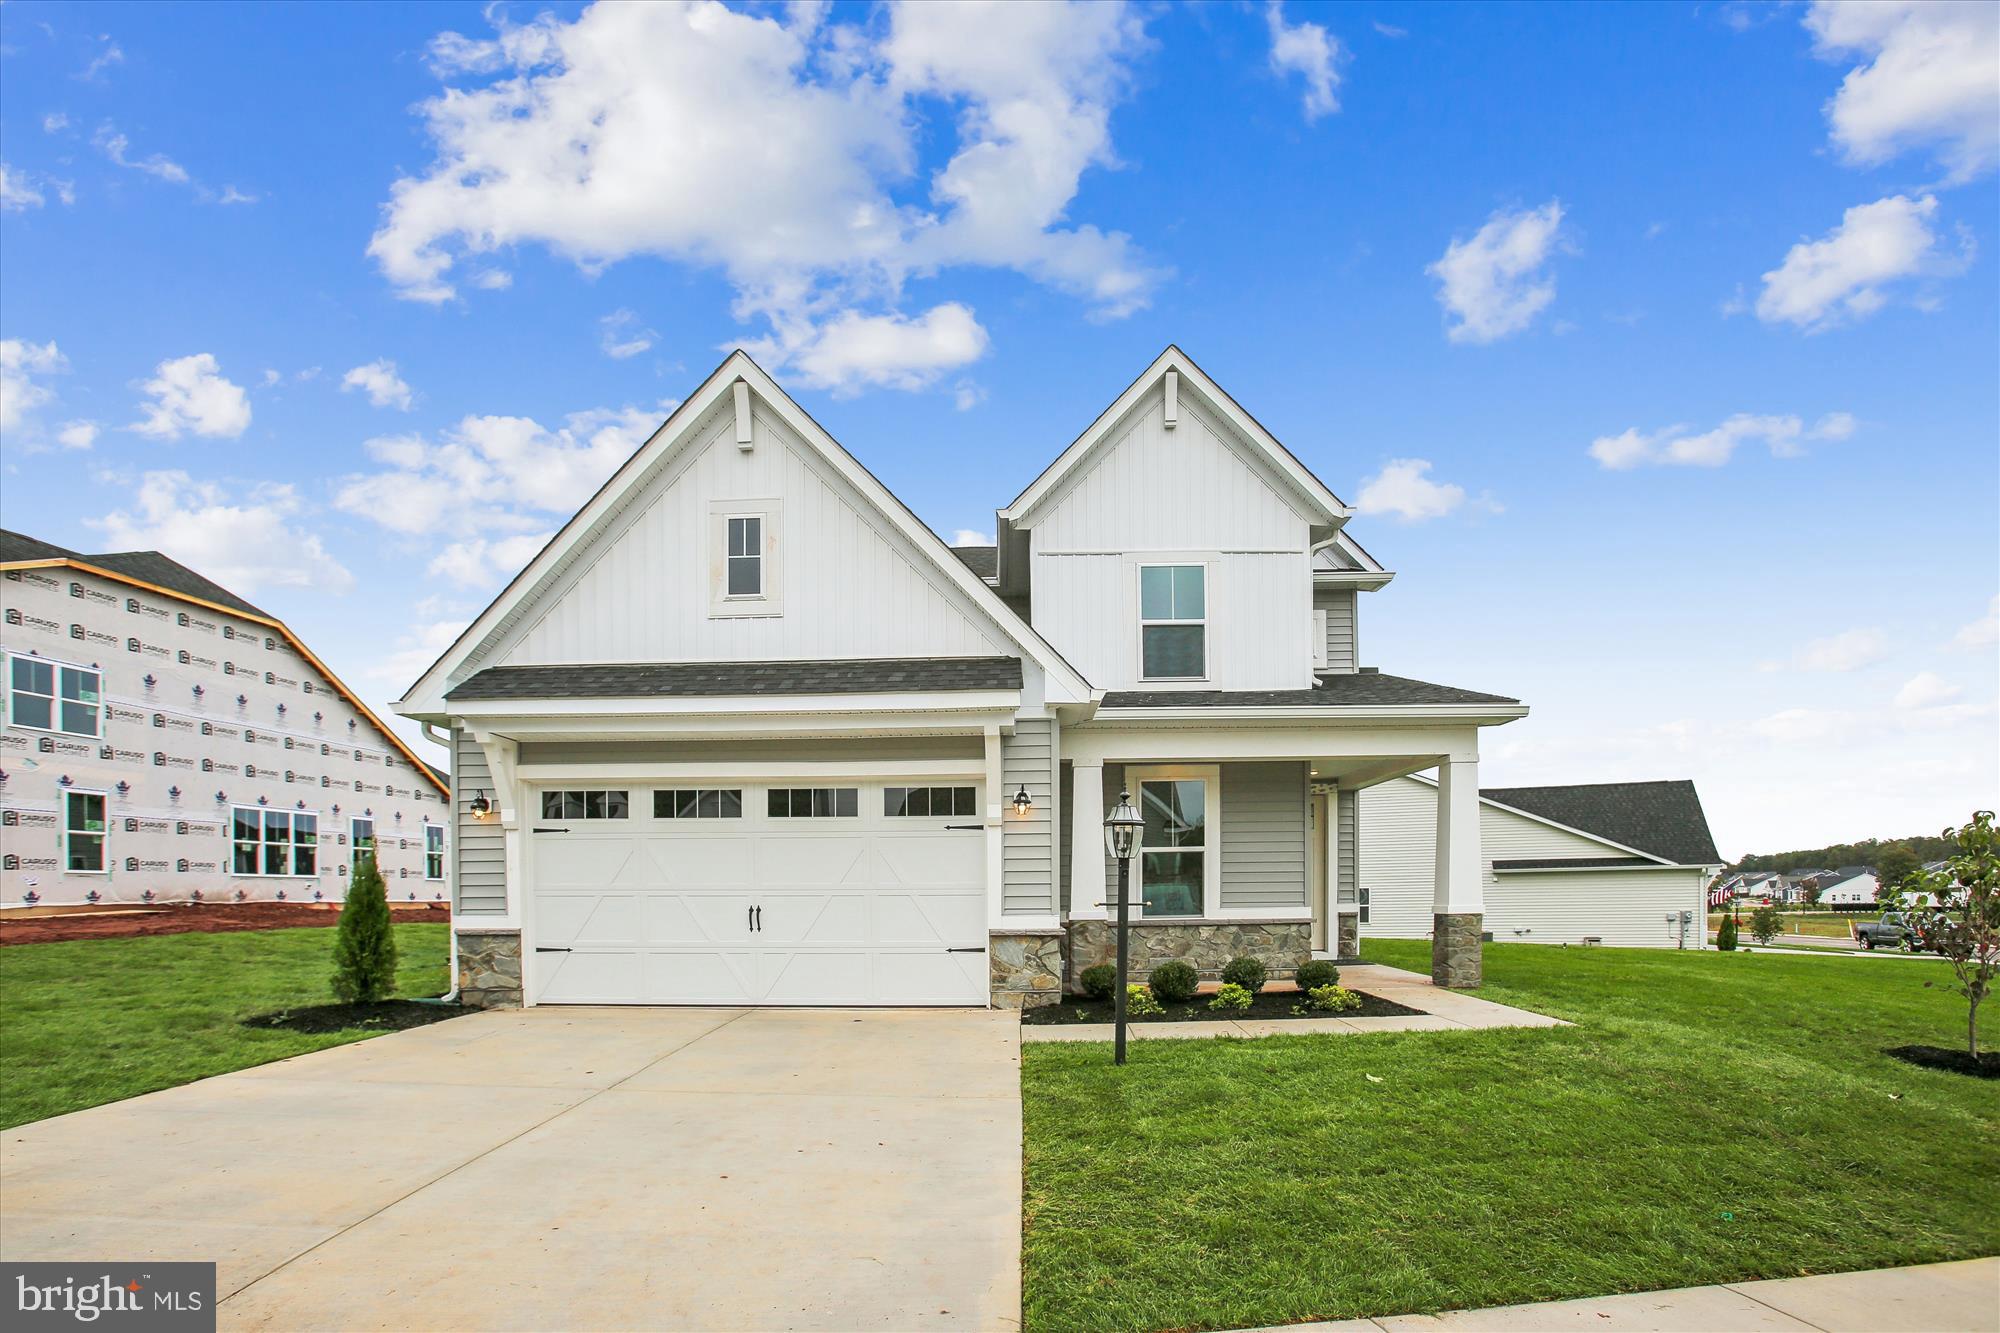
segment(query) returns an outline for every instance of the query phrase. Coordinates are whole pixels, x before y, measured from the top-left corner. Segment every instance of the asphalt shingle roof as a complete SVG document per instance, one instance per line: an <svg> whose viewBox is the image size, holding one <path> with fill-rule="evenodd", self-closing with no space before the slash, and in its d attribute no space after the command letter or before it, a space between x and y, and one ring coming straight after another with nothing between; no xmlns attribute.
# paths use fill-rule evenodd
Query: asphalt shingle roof
<svg viewBox="0 0 2000 1333"><path fill-rule="evenodd" d="M984 580L996 579L998 572L998 561L997 546L975 546L951 546L952 553L976 575Z"/></svg>
<svg viewBox="0 0 2000 1333"><path fill-rule="evenodd" d="M1663 781L1482 789L1482 797L1683 865L1723 864L1692 781Z"/></svg>
<svg viewBox="0 0 2000 1333"><path fill-rule="evenodd" d="M1517 704L1517 699L1472 691L1368 671L1349 673L1330 673L1316 677L1316 684L1308 689L1239 691L1205 690L1147 690L1107 692L1101 705L1108 709L1134 709L1184 707L1274 707L1329 708L1408 705Z"/></svg>
<svg viewBox="0 0 2000 1333"><path fill-rule="evenodd" d="M15 532L0 529L0 563L8 562L65 559L78 561L249 614L270 618L269 613L156 550L90 554L80 553Z"/></svg>
<svg viewBox="0 0 2000 1333"><path fill-rule="evenodd" d="M811 661L658 663L505 666L485 668L454 687L445 695L449 701L604 698L703 697L747 695L789 695L994 690L1018 690L1023 682L1020 659L1012 657L970 657L962 658L908 658Z"/></svg>

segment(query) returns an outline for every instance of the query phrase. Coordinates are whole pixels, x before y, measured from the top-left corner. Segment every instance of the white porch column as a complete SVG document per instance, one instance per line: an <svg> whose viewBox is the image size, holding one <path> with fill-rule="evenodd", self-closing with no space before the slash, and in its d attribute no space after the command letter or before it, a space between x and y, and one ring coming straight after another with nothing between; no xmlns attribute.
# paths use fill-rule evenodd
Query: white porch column
<svg viewBox="0 0 2000 1333"><path fill-rule="evenodd" d="M1481 937L1483 929L1483 886L1477 758L1446 758L1438 767L1434 919L1432 973L1435 984L1454 987L1477 987L1481 982Z"/></svg>
<svg viewBox="0 0 2000 1333"><path fill-rule="evenodd" d="M1072 828L1070 834L1070 903L1069 916L1072 920L1107 919L1106 888L1103 846L1103 766L1101 762L1076 762L1071 767Z"/></svg>
<svg viewBox="0 0 2000 1333"><path fill-rule="evenodd" d="M985 791L984 811L986 864L989 898L989 929L997 930L1003 926L1004 906L1004 866L1003 763L1001 735L998 726L990 725L984 729Z"/></svg>

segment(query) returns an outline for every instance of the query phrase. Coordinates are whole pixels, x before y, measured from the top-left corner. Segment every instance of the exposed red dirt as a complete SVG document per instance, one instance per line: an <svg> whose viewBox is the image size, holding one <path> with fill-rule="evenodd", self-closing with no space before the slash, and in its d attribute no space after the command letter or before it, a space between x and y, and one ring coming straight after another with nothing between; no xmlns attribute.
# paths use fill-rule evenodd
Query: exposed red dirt
<svg viewBox="0 0 2000 1333"><path fill-rule="evenodd" d="M332 927L339 921L338 905L250 902L230 904L188 904L54 915L23 916L10 913L0 917L0 945L189 933L210 933L296 927ZM447 924L451 917L443 905L391 904L392 919L399 922L429 921Z"/></svg>

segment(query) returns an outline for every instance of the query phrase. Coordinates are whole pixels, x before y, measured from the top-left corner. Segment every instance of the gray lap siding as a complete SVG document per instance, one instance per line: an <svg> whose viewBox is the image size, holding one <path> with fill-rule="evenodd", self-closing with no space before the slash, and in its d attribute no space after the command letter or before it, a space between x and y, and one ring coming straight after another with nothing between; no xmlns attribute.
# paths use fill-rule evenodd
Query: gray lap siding
<svg viewBox="0 0 2000 1333"><path fill-rule="evenodd" d="M467 916L504 915L507 906L503 834L497 812L480 819L472 814L471 802L481 794L491 803L496 798L484 751L468 734L454 729L452 753L452 784L454 808L453 854L457 862L455 913Z"/></svg>
<svg viewBox="0 0 2000 1333"><path fill-rule="evenodd" d="M1057 727L1051 719L1021 719L1011 735L1002 738L1001 764L1003 790L995 797L1003 806L1002 870L1003 916L1052 917L1058 910L1056 880L1056 849L1060 838L1055 818ZM1026 816L1015 813L1013 798L1025 786L1032 801Z"/></svg>

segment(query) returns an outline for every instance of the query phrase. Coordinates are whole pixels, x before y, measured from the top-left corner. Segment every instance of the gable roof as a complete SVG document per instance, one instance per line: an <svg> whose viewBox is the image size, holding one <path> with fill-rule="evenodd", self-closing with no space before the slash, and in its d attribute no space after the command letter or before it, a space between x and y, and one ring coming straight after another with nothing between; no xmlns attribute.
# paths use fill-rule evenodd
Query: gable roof
<svg viewBox="0 0 2000 1333"><path fill-rule="evenodd" d="M157 550L83 555L13 531L0 530L0 568L67 567L217 611L224 611L269 627L320 673L340 697L353 707L389 744L449 798L449 777L420 758L281 621Z"/></svg>
<svg viewBox="0 0 2000 1333"><path fill-rule="evenodd" d="M1024 682L1019 658L1003 657L956 658L841 659L822 661L777 661L494 666L479 671L449 690L445 698L453 702L524 699L707 697L956 691L1019 690Z"/></svg>
<svg viewBox="0 0 2000 1333"><path fill-rule="evenodd" d="M745 351L733 350L535 555L398 701L398 710L414 716L437 712L446 697L448 675L505 625L566 567L570 558L617 512L625 495L696 437L696 428L740 380L774 412L795 437L824 460L991 620L997 631L1019 645L1047 673L1051 703L1092 701L1096 696L1091 686L1046 640L1002 601L996 591L951 553L951 548L791 398Z"/></svg>
<svg viewBox="0 0 2000 1333"><path fill-rule="evenodd" d="M1722 865L1693 782L1682 780L1482 789L1483 799L1589 834L1678 865Z"/></svg>
<svg viewBox="0 0 2000 1333"><path fill-rule="evenodd" d="M16 532L0 529L0 564L54 561L108 570L167 591L176 592L252 616L270 618L266 612L157 550L83 554Z"/></svg>
<svg viewBox="0 0 2000 1333"><path fill-rule="evenodd" d="M1321 708L1465 705L1519 705L1516 699L1368 671L1319 674L1311 688L1270 690L1137 690L1108 692L1101 701L1103 709L1198 708Z"/></svg>
<svg viewBox="0 0 2000 1333"><path fill-rule="evenodd" d="M1874 872L1870 866L1849 866L1817 876L1818 887L1823 890L1866 876L1872 876Z"/></svg>
<svg viewBox="0 0 2000 1333"><path fill-rule="evenodd" d="M990 582L998 577L998 547L989 545L951 546L952 553L976 575L982 579Z"/></svg>

